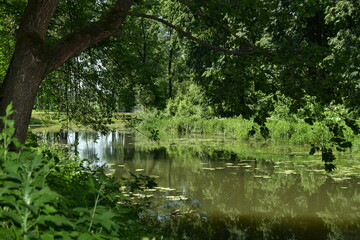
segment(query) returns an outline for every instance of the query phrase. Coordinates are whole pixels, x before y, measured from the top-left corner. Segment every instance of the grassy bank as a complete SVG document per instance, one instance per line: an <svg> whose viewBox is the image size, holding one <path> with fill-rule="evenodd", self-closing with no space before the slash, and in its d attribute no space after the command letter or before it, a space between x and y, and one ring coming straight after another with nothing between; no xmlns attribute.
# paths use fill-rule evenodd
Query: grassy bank
<svg viewBox="0 0 360 240"><path fill-rule="evenodd" d="M119 130L124 128L127 122L131 121L134 117L134 114L130 113L116 113L112 114L111 118L107 119L95 118L96 114L89 115L88 121L79 121L75 118L64 113L52 112L33 112L31 118L30 122L30 126L32 129L52 131L59 131L65 128L69 128L73 130L86 130L93 129L98 130L101 128L105 127L109 129L115 129Z"/></svg>
<svg viewBox="0 0 360 240"><path fill-rule="evenodd" d="M216 135L220 135L240 140L251 141L264 141L276 143L282 143L311 146L310 144L320 145L323 144L328 144L333 135L329 130L325 123L320 122L316 122L312 125L306 123L302 121L289 121L278 119L273 119L269 118L266 125L269 130L269 138L265 139L260 133L260 127L251 120L245 119L241 117L231 118L218 118L204 119L196 117L183 117L161 118L152 117L146 118L142 117L143 121L138 126L141 131L149 132L153 129L159 130L159 137L164 136L169 133L182 133L187 134L192 133L196 133ZM354 136L352 132L349 128L344 126L346 139L351 140L353 144L351 151L356 152L360 152L360 140L359 136ZM256 130L252 136L248 133L252 130Z"/></svg>

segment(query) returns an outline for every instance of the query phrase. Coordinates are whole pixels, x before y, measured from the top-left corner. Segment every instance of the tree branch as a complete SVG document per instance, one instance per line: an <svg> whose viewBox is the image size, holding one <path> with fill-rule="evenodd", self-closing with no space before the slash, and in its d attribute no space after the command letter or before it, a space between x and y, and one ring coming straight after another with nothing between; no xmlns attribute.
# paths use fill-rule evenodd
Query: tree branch
<svg viewBox="0 0 360 240"><path fill-rule="evenodd" d="M37 33L40 39L44 40L47 32L48 26L50 22L58 4L59 0L29 0L22 18L19 29L16 35L20 36L24 33Z"/></svg>
<svg viewBox="0 0 360 240"><path fill-rule="evenodd" d="M214 45L211 44L205 41L195 37L191 34L187 32L186 32L179 27L174 25L171 23L165 20L155 16L151 15L143 14L141 13L129 12L128 15L145 18L154 20L164 24L165 25L173 29L179 33L183 35L189 39L199 44L207 47L214 50L228 54L241 56L248 55L254 55L256 54L254 50L252 49L228 49Z"/></svg>
<svg viewBox="0 0 360 240"><path fill-rule="evenodd" d="M51 58L47 71L50 72L58 68L59 67L70 58L79 54L88 48L91 47L101 41L111 37L119 35L118 29L124 22L128 12L132 5L134 0L118 0L112 9L98 21L87 24L83 26L77 30L69 34L63 38L53 45L50 49L51 54L50 58Z"/></svg>

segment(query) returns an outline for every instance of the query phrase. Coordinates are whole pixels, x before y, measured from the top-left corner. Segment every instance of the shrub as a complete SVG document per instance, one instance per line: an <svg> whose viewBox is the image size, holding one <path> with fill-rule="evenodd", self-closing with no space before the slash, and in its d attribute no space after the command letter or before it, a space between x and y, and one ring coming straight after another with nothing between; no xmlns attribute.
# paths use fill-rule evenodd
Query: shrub
<svg viewBox="0 0 360 240"><path fill-rule="evenodd" d="M190 84L182 89L178 95L174 98L168 100L166 107L163 113L163 117L188 117L207 118L214 115L212 109L206 102L203 91L198 86L194 84Z"/></svg>
<svg viewBox="0 0 360 240"><path fill-rule="evenodd" d="M120 183L106 176L104 167L91 169L69 155L69 151L58 146L53 146L31 149L20 146L17 140L12 138L14 131L13 122L7 119L12 113L11 106L6 109L6 116L1 118L5 127L1 134L2 145L0 151L0 239L116 239L129 239L140 238L145 232L145 227L141 225L136 210L128 199L123 199L119 190ZM19 152L7 151L12 143L20 148Z"/></svg>

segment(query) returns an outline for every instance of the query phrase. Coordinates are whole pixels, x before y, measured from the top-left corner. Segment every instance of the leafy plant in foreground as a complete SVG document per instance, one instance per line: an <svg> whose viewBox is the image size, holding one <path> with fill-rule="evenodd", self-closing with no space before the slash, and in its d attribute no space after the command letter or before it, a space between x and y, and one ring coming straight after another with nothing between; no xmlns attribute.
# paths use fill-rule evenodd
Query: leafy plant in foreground
<svg viewBox="0 0 360 240"><path fill-rule="evenodd" d="M53 227L65 225L70 227L74 224L57 211L54 204L62 197L50 189L45 181L53 166L53 162L49 161L30 151L10 152L8 150L13 143L17 147L21 147L17 140L12 138L14 131L13 122L7 118L13 113L9 105L5 116L1 118L5 127L1 134L2 143L0 159L1 159L0 174L0 224L1 222L0 235L1 239L36 239L41 238L41 232L51 231Z"/></svg>
<svg viewBox="0 0 360 240"><path fill-rule="evenodd" d="M121 195L119 191L120 183L105 175L105 168L92 169L85 167L82 161L72 160L69 154L58 146L52 146L31 150L21 146L12 137L14 132L13 123L8 118L12 113L11 107L7 107L6 116L2 118L6 128L0 133L3 145L0 150L0 239L111 239L139 239L141 234L145 234L145 227L140 225L137 213L131 205L131 201L127 201L127 205L119 204L119 199ZM17 152L7 151L12 143L21 150Z"/></svg>

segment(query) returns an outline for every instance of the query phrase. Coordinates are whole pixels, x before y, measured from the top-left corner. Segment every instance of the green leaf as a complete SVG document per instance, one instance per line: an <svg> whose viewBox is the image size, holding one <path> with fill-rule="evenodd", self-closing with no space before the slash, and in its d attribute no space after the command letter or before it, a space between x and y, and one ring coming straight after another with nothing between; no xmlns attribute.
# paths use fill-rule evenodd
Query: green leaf
<svg viewBox="0 0 360 240"><path fill-rule="evenodd" d="M8 173L7 176L13 176L13 178L20 179L20 177L18 175L18 171L20 167L19 163L11 161L8 161L3 164L4 168L4 172L5 171Z"/></svg>
<svg viewBox="0 0 360 240"><path fill-rule="evenodd" d="M88 233L82 233L78 238L78 240L91 240L94 238Z"/></svg>
<svg viewBox="0 0 360 240"><path fill-rule="evenodd" d="M34 205L39 206L44 206L45 203L50 203L52 202L60 196L59 194L53 191L48 187L45 187L39 191L35 191L29 196L33 199Z"/></svg>
<svg viewBox="0 0 360 240"><path fill-rule="evenodd" d="M46 225L46 222L50 222L56 224L57 226L66 225L73 227L75 227L75 224L70 221L69 219L64 216L58 215L43 215L38 218L38 222L43 225Z"/></svg>
<svg viewBox="0 0 360 240"><path fill-rule="evenodd" d="M6 211L2 211L1 214L4 217L9 217L11 220L20 225L22 224L22 216L14 212Z"/></svg>
<svg viewBox="0 0 360 240"><path fill-rule="evenodd" d="M75 208L74 211L80 213L80 214L83 213L89 214L90 212L90 210L86 208L82 208L78 207L80 208Z"/></svg>
<svg viewBox="0 0 360 240"><path fill-rule="evenodd" d="M50 205L45 205L43 211L46 215L47 214L56 213L57 211L57 209Z"/></svg>
<svg viewBox="0 0 360 240"><path fill-rule="evenodd" d="M4 132L7 136L12 137L14 135L15 129L13 128L6 128L4 129L3 130L3 134Z"/></svg>
<svg viewBox="0 0 360 240"><path fill-rule="evenodd" d="M19 203L14 196L2 196L0 200L0 201L2 205L5 204L7 205L16 207Z"/></svg>
<svg viewBox="0 0 360 240"><path fill-rule="evenodd" d="M11 102L6 108L6 111L5 109L6 116L11 116L9 115L13 114L13 110L12 109L13 107Z"/></svg>
<svg viewBox="0 0 360 240"><path fill-rule="evenodd" d="M76 221L76 225L77 225L90 222L91 221L91 217L89 215L85 215L81 217L77 220L79 221Z"/></svg>
<svg viewBox="0 0 360 240"><path fill-rule="evenodd" d="M54 238L55 237L53 233L47 232L45 234L44 232L41 236L41 239L46 240L53 240Z"/></svg>
<svg viewBox="0 0 360 240"><path fill-rule="evenodd" d="M14 138L13 137L12 142L15 146L17 148L19 148L23 145L17 140L19 139Z"/></svg>
<svg viewBox="0 0 360 240"><path fill-rule="evenodd" d="M110 231L112 227L116 226L115 222L111 219L116 216L118 216L112 212L108 210L101 209L97 209L101 212L100 213L95 215L94 220L94 224L99 224L107 230Z"/></svg>
<svg viewBox="0 0 360 240"><path fill-rule="evenodd" d="M2 175L1 174L0 179L5 182L3 183L5 187L12 188L16 188L20 187L21 183L21 178L16 175L10 174L3 174L5 175Z"/></svg>

